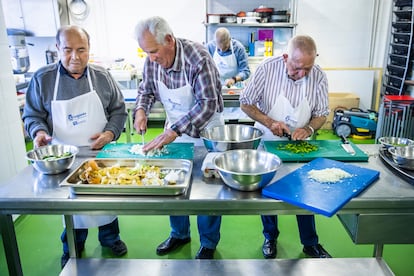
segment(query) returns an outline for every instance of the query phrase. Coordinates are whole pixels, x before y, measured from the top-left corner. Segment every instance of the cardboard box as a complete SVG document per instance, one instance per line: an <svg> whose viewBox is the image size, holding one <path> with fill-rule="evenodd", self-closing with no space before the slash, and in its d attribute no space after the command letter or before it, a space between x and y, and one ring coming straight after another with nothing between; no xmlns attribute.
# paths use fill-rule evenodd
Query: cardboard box
<svg viewBox="0 0 414 276"><path fill-rule="evenodd" d="M332 125L334 116L334 111L336 108L341 107L346 109L355 108L359 108L360 98L357 94L353 93L334 92L330 92L329 95L329 105L330 113L328 116L327 120L323 126L322 125L321 129L332 129Z"/></svg>

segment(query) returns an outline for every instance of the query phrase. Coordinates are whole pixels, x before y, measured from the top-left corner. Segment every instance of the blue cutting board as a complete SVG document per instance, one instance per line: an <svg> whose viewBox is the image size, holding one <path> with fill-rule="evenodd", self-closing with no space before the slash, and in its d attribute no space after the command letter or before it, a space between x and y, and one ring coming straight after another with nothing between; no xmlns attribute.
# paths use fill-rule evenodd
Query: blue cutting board
<svg viewBox="0 0 414 276"><path fill-rule="evenodd" d="M330 217L333 215L349 201L360 193L378 178L380 173L377 171L356 166L351 164L324 158L317 158L262 189L262 195L284 201L313 212ZM322 183L308 177L308 172L313 169L318 170L335 167L343 170L351 174L352 178L346 178L334 183Z"/></svg>
<svg viewBox="0 0 414 276"><path fill-rule="evenodd" d="M102 150L97 154L97 158L149 158L158 159L187 159L192 160L194 156L194 143L171 143L164 146L167 153L163 154L159 156L148 156L130 153L129 151L132 146L136 144L133 143L111 143L104 146Z"/></svg>
<svg viewBox="0 0 414 276"><path fill-rule="evenodd" d="M346 152L342 147L342 142L339 140L311 140L306 142L308 142L317 146L318 146L318 150L307 153L294 153L290 151L281 149L280 148L289 143L295 143L295 141L263 141L265 149L269 152L277 155L284 162L307 162L319 157L331 159L341 161L363 161L368 162L369 156L360 149L356 145L351 142L350 143L356 153L354 156Z"/></svg>

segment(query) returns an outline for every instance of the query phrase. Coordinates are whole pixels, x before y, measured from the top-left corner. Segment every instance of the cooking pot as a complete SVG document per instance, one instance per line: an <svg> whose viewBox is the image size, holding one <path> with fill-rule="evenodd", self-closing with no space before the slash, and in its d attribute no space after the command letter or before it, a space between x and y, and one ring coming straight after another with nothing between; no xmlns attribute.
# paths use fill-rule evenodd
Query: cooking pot
<svg viewBox="0 0 414 276"><path fill-rule="evenodd" d="M8 40L12 64L13 72L15 74L22 74L28 72L30 65L29 53L27 47L25 38L26 36L26 31L18 29L7 29Z"/></svg>
<svg viewBox="0 0 414 276"><path fill-rule="evenodd" d="M208 23L215 24L220 23L220 14L208 14L207 17Z"/></svg>
<svg viewBox="0 0 414 276"><path fill-rule="evenodd" d="M221 14L221 20L219 20L223 23L236 23L237 19L236 15L232 14Z"/></svg>
<svg viewBox="0 0 414 276"><path fill-rule="evenodd" d="M260 21L263 23L269 22L273 13L274 9L273 8L263 7L265 6L260 6L260 7L255 9L254 11L258 13L258 15L261 19Z"/></svg>

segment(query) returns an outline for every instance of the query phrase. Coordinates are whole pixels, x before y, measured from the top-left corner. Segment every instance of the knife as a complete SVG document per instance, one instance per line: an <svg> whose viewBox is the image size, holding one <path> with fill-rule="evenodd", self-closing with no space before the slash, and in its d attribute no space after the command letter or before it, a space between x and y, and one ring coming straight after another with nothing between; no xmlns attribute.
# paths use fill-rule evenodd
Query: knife
<svg viewBox="0 0 414 276"><path fill-rule="evenodd" d="M285 132L284 131L283 136L288 138L289 141L292 140L291 134L289 134Z"/></svg>
<svg viewBox="0 0 414 276"><path fill-rule="evenodd" d="M352 155L355 155L356 153L352 146L345 136L341 134L342 146L346 152Z"/></svg>

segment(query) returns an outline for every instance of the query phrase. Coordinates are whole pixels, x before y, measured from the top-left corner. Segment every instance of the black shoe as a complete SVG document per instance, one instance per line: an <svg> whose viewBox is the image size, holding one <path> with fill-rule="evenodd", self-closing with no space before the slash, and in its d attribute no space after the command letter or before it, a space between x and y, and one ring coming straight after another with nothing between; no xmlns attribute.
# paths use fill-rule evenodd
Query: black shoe
<svg viewBox="0 0 414 276"><path fill-rule="evenodd" d="M188 243L191 241L191 238L180 239L176 238L170 236L170 237L158 246L156 250L157 255L164 255L178 248L179 247Z"/></svg>
<svg viewBox="0 0 414 276"><path fill-rule="evenodd" d="M67 263L69 259L70 258L69 253L63 253L62 257L61 258L61 268L63 269L64 267Z"/></svg>
<svg viewBox="0 0 414 276"><path fill-rule="evenodd" d="M211 249L206 247L201 246L198 251L196 255L195 259L214 259L214 255L215 249Z"/></svg>
<svg viewBox="0 0 414 276"><path fill-rule="evenodd" d="M111 245L110 248L112 252L115 256L122 256L126 254L128 250L126 245L122 240L118 240L114 242L115 243Z"/></svg>
<svg viewBox="0 0 414 276"><path fill-rule="evenodd" d="M272 259L276 258L277 250L276 246L276 242L275 240L271 240L265 239L262 248L262 252L265 259Z"/></svg>
<svg viewBox="0 0 414 276"><path fill-rule="evenodd" d="M332 258L332 256L319 244L311 246L304 246L303 251L308 257L317 258Z"/></svg>
<svg viewBox="0 0 414 276"><path fill-rule="evenodd" d="M63 253L62 257L61 258L61 268L63 269L67 262L68 262L69 258L70 258L69 253ZM84 244L80 244L76 246L78 247L77 248L79 252L82 252L84 249Z"/></svg>

